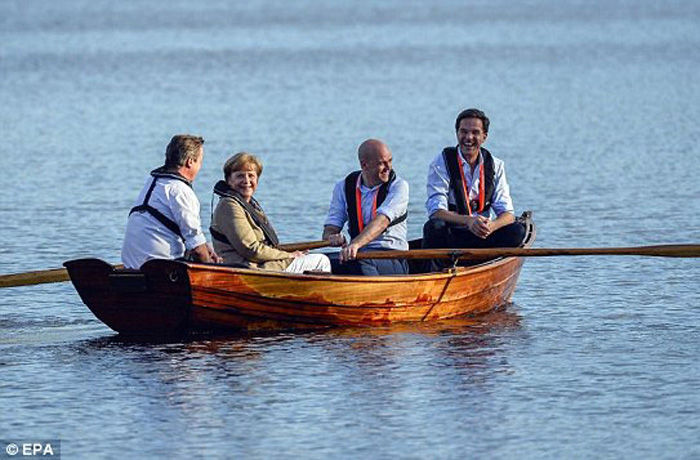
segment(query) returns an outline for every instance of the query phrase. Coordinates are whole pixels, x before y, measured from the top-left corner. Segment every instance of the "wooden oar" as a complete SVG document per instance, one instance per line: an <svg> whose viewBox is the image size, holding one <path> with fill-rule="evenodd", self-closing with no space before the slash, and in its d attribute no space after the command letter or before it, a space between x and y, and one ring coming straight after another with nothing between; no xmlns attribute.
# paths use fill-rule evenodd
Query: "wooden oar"
<svg viewBox="0 0 700 460"><path fill-rule="evenodd" d="M296 251L302 251L319 248L330 246L330 242L326 240L319 240L316 241L282 244L278 245L278 248L282 250L291 252Z"/></svg>
<svg viewBox="0 0 700 460"><path fill-rule="evenodd" d="M14 274L0 275L0 288L61 282L68 281L70 276L65 268L58 268L52 269L19 273ZM324 247L330 245L329 241L322 240L315 241L292 243L279 245L279 248L287 251L306 250ZM123 265L116 265L115 268L123 268Z"/></svg>
<svg viewBox="0 0 700 460"><path fill-rule="evenodd" d="M700 245L694 244L676 244L672 245L664 245L629 247L585 248L500 248L478 249L425 249L402 251L364 251L357 254L358 259L485 259L514 256L521 257L564 256L618 255L669 257L700 257Z"/></svg>
<svg viewBox="0 0 700 460"><path fill-rule="evenodd" d="M69 276L67 270L64 268L58 268L56 269L52 269L19 273L16 274L0 275L0 288L42 284L69 281ZM123 265L116 265L115 268L123 268Z"/></svg>
<svg viewBox="0 0 700 460"><path fill-rule="evenodd" d="M0 287L9 287L59 282L70 280L66 268L60 268L58 269L53 269L20 273L5 275L0 275Z"/></svg>

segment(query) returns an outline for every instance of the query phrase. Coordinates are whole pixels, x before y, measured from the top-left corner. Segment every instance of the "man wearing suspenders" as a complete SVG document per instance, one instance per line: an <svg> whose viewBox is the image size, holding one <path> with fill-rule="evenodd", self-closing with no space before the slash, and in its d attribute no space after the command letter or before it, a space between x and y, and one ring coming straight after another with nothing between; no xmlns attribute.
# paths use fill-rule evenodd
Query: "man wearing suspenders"
<svg viewBox="0 0 700 460"><path fill-rule="evenodd" d="M129 215L122 251L122 260L126 268L138 268L149 259L175 259L182 258L188 250L191 258L200 262L217 263L221 261L208 244L201 228L200 215L200 203L191 186L202 165L204 140L200 137L188 135L176 135L171 140L166 150L165 165L152 171Z"/></svg>
<svg viewBox="0 0 700 460"><path fill-rule="evenodd" d="M362 143L357 151L361 169L352 173L337 183L334 189L323 233L323 240L330 240L332 246L342 246L339 257L331 259L333 273L342 274L383 275L408 273L408 266L405 260L391 259L355 259L359 250L408 250L406 220L409 195L408 183L396 175L392 168L392 155L385 143L375 139L369 139ZM341 232L346 221L351 239L348 243Z"/></svg>
<svg viewBox="0 0 700 460"><path fill-rule="evenodd" d="M427 182L427 197L426 206L429 219L423 230L423 248L467 248L516 247L522 242L525 232L524 226L515 221L514 210L507 181L503 161L494 156L482 146L488 135L489 119L480 109L466 109L458 115L455 125L458 146L445 148L430 164Z"/></svg>

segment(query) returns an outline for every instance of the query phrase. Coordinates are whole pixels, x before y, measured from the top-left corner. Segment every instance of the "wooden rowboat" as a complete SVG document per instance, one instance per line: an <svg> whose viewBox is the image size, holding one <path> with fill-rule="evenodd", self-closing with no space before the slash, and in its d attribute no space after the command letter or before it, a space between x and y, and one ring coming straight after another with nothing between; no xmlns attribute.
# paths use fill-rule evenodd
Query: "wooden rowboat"
<svg viewBox="0 0 700 460"><path fill-rule="evenodd" d="M64 264L80 297L98 319L117 332L125 334L172 334L187 331L291 329L303 329L337 326L362 326L383 325L399 322L423 322L486 313L510 301L523 263L521 257L502 257L469 266L459 266L437 273L369 277L319 274L294 274L170 260L150 260L138 270L119 269L99 259L84 259L69 261ZM526 225L526 236L521 247L531 247L537 232L528 212L519 219ZM417 240L411 242L413 246L421 242Z"/></svg>

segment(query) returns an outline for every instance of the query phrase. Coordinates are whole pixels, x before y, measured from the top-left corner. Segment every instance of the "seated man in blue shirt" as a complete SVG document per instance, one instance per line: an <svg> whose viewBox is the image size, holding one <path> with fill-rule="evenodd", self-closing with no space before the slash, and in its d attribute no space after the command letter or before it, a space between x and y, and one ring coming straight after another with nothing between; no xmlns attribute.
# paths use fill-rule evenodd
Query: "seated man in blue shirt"
<svg viewBox="0 0 700 460"><path fill-rule="evenodd" d="M457 147L448 147L435 157L430 165L428 175L426 208L430 218L423 228L423 248L465 248L518 247L525 235L524 226L515 221L513 204L511 199L503 162L481 146L488 136L489 118L479 109L466 109L458 115L455 126L458 143Z"/></svg>
<svg viewBox="0 0 700 460"><path fill-rule="evenodd" d="M406 181L398 177L392 169L392 154L388 147L380 140L370 139L363 142L358 149L358 154L361 170L353 172L335 185L327 218L324 225L323 240L330 240L332 246L343 246L338 258L331 258L333 273L342 274L383 275L408 273L408 264L403 259L355 259L359 250L408 250L406 220L409 195L409 187ZM351 239L349 243L341 232L346 221Z"/></svg>

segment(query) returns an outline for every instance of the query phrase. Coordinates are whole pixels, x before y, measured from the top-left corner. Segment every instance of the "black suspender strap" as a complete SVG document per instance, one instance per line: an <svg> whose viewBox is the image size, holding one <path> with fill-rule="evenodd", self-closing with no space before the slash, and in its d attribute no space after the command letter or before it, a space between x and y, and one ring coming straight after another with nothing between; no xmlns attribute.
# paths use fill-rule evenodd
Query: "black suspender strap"
<svg viewBox="0 0 700 460"><path fill-rule="evenodd" d="M495 185L495 170L493 158L489 151L482 147L481 151L484 162L485 194L484 207L484 211L488 210L491 206Z"/></svg>
<svg viewBox="0 0 700 460"><path fill-rule="evenodd" d="M454 194L456 202L456 207L455 211L459 214L464 215L468 214L466 202L468 198L464 196L464 191L461 186L462 180L459 168L459 164L457 156L459 153L456 147L448 147L443 150L442 154L450 179L450 187Z"/></svg>
<svg viewBox="0 0 700 460"><path fill-rule="evenodd" d="M386 227L388 228L395 225L400 223L406 220L407 218L407 212L406 212L401 216L400 216L394 220L390 222L390 224Z"/></svg>
<svg viewBox="0 0 700 460"><path fill-rule="evenodd" d="M357 179L361 172L362 171L354 171L345 178L344 189L345 194L348 218L348 231L352 239L360 233L359 226L359 220L363 217L357 215L356 196L356 189Z"/></svg>
<svg viewBox="0 0 700 460"><path fill-rule="evenodd" d="M226 235L216 230L211 226L210 225L209 230L213 239L229 245L229 246L233 246L232 245L226 236Z"/></svg>
<svg viewBox="0 0 700 460"><path fill-rule="evenodd" d="M148 204L149 201L156 184L158 177L154 177L150 186L145 196L142 204L134 207L130 210L129 215L135 212L147 212L177 236L184 241L185 240L178 225L172 220L159 211L159 210Z"/></svg>

